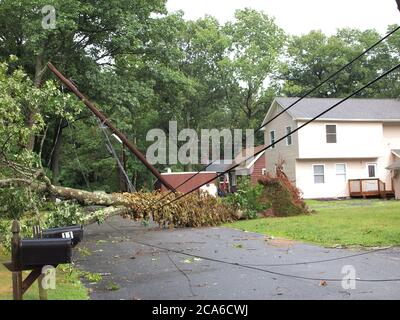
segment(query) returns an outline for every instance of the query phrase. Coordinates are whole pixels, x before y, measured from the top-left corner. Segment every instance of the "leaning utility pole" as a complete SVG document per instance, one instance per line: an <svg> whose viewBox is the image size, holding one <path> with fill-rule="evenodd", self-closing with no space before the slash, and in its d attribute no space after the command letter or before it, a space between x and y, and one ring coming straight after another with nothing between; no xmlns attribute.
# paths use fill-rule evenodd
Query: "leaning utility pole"
<svg viewBox="0 0 400 320"><path fill-rule="evenodd" d="M56 68L56 67L49 62L47 65L52 72L56 75L58 79L76 95L92 112L99 120L111 130L134 155L143 163L162 184L168 189L174 192L176 191L164 178L157 170L155 167L150 164L142 153L128 140L126 136L122 133L96 108L94 104L87 99L77 88L72 82L61 74Z"/></svg>

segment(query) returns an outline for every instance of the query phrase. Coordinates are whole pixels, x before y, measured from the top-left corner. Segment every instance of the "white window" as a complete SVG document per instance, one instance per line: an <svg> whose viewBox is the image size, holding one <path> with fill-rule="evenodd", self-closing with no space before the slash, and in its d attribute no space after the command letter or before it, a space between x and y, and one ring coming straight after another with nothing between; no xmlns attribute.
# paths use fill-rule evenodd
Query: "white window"
<svg viewBox="0 0 400 320"><path fill-rule="evenodd" d="M271 145L275 143L275 131L273 130L271 131L270 132L270 143ZM272 149L276 148L275 147L275 145L271 146Z"/></svg>
<svg viewBox="0 0 400 320"><path fill-rule="evenodd" d="M329 143L337 143L337 126L335 125L326 125L326 142Z"/></svg>
<svg viewBox="0 0 400 320"><path fill-rule="evenodd" d="M371 163L367 165L368 171L368 177L370 178L374 178L376 177L377 165L376 163Z"/></svg>
<svg viewBox="0 0 400 320"><path fill-rule="evenodd" d="M324 184L325 182L325 166L323 165L313 165L314 177L314 183L317 184Z"/></svg>
<svg viewBox="0 0 400 320"><path fill-rule="evenodd" d="M346 168L346 164L336 164L336 173L337 181L342 182L346 182L347 180Z"/></svg>
<svg viewBox="0 0 400 320"><path fill-rule="evenodd" d="M292 144L292 135L289 135L288 137L287 135L286 142L287 146L291 146ZM288 134L286 135L291 134L292 130L291 126L287 126L289 127L286 127L286 134Z"/></svg>

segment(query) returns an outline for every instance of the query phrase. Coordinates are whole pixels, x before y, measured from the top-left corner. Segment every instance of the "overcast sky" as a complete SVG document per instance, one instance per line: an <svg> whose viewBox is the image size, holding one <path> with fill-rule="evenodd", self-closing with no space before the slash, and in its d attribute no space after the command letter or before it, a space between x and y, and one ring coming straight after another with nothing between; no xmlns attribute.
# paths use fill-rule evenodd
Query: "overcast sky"
<svg viewBox="0 0 400 320"><path fill-rule="evenodd" d="M278 24L287 32L293 34L300 34L309 32L310 30L319 29L328 34L334 34L337 28L348 27L354 27L362 29L375 28L382 33L386 32L388 24L400 23L400 13L397 9L396 0L168 0L167 6L170 11L184 10L186 19L196 19L208 14L214 16L221 22L225 22L233 19L235 10L248 7L263 11L275 17Z"/></svg>

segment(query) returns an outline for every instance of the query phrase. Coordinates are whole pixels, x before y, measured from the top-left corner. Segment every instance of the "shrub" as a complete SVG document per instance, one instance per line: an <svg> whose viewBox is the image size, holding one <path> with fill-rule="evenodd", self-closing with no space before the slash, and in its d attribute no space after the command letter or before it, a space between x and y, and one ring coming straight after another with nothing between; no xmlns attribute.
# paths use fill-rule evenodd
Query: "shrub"
<svg viewBox="0 0 400 320"><path fill-rule="evenodd" d="M257 213L263 212L271 207L271 203L264 198L261 197L264 190L263 186L259 184L255 185L251 184L249 178L244 178L246 179L241 179L238 185L238 192L234 193L227 196L226 201L235 208L243 213L244 217L248 219L252 219L257 218Z"/></svg>

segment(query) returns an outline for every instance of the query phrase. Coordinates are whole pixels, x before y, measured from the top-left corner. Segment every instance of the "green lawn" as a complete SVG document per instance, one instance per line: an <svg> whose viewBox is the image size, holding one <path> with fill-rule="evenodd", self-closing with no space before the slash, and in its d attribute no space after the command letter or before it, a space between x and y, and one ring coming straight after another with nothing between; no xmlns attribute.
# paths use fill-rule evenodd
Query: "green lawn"
<svg viewBox="0 0 400 320"><path fill-rule="evenodd" d="M48 290L48 300L88 300L88 293L86 288L82 284L79 279L79 274L73 268L60 266L57 270L57 275L56 290ZM9 261L9 259L0 246L0 300L8 300L12 299L12 291L11 274L2 264L2 262ZM24 296L24 300L39 300L37 282L30 288ZM27 274L25 272L24 277L25 278Z"/></svg>
<svg viewBox="0 0 400 320"><path fill-rule="evenodd" d="M243 221L239 221L229 225L229 227L268 235L318 244L329 247L336 246L359 246L370 247L379 246L400 245L400 201L365 200L319 201L307 201L309 206L315 213L303 216L283 218L269 218Z"/></svg>

